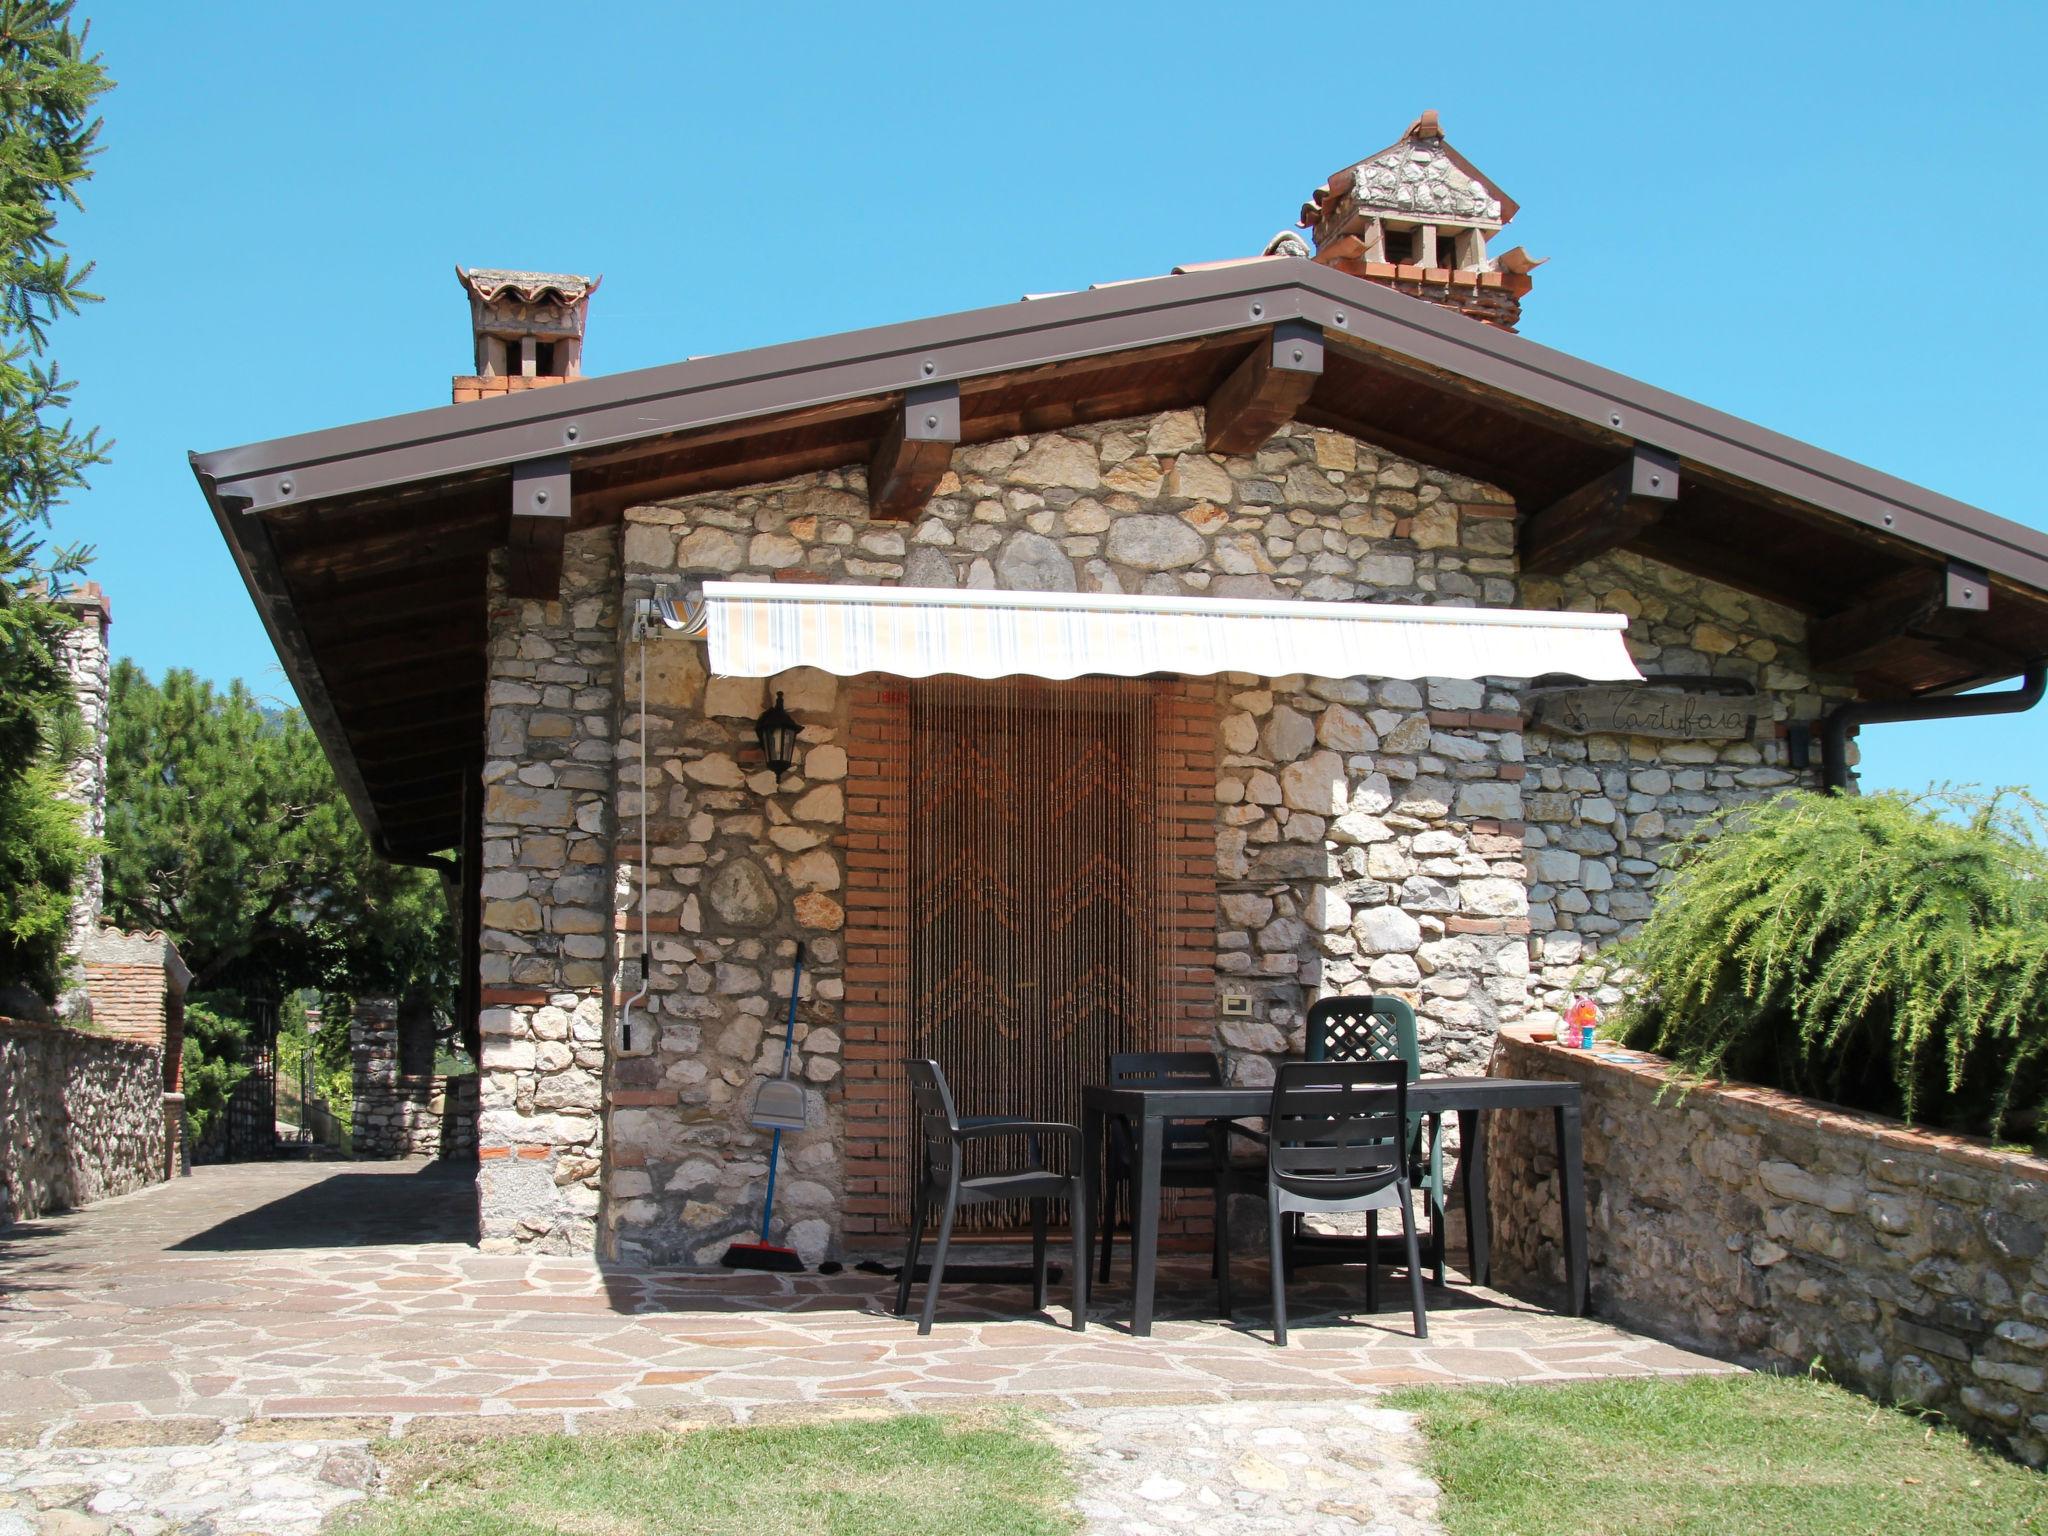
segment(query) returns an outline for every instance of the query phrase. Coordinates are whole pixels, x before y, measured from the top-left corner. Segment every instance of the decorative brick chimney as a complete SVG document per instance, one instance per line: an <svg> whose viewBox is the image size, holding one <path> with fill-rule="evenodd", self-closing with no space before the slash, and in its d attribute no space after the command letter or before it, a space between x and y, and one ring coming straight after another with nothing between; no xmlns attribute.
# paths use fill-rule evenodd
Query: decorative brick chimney
<svg viewBox="0 0 2048 1536"><path fill-rule="evenodd" d="M601 277L476 268L456 267L457 278L470 297L476 373L453 379L453 400L458 403L521 390L563 383L579 377L589 298L601 284Z"/></svg>
<svg viewBox="0 0 2048 1536"><path fill-rule="evenodd" d="M1532 286L1529 274L1540 262L1518 247L1494 257L1488 244L1516 214L1518 205L1448 143L1433 110L1423 112L1399 142L1331 176L1303 206L1299 223L1314 234L1316 261L1511 331L1519 321L1521 299Z"/></svg>

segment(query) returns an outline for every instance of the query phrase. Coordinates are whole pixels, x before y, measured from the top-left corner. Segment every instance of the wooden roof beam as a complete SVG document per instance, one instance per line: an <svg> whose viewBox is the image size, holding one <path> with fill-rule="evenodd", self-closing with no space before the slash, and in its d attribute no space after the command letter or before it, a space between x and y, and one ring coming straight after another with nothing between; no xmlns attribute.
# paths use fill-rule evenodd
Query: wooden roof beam
<svg viewBox="0 0 2048 1536"><path fill-rule="evenodd" d="M1808 659L1815 670L1841 674L1861 671L1898 643L1916 638L1958 638L1970 624L1972 615L1989 612L1990 588L1984 571L1952 562L1945 567L1915 567L1882 584L1860 605L1815 621L1809 630Z"/></svg>
<svg viewBox="0 0 2048 1536"><path fill-rule="evenodd" d="M571 522L571 477L569 460L565 455L515 463L512 467L512 510L508 540L507 591L512 597L553 600L559 598L565 537Z"/></svg>
<svg viewBox="0 0 2048 1536"><path fill-rule="evenodd" d="M961 437L960 392L955 382L909 388L882 436L870 466L868 481L872 516L878 519L907 520L921 512L950 466L952 454Z"/></svg>
<svg viewBox="0 0 2048 1536"><path fill-rule="evenodd" d="M1252 453L1267 442L1308 401L1323 373L1324 340L1321 326L1292 320L1279 322L1211 396L1206 408L1206 446L1212 454Z"/></svg>
<svg viewBox="0 0 2048 1536"><path fill-rule="evenodd" d="M1559 575L1629 544L1661 517L1679 496L1679 465L1675 456L1638 443L1626 462L1531 516L1523 525L1520 537L1520 566L1524 575Z"/></svg>

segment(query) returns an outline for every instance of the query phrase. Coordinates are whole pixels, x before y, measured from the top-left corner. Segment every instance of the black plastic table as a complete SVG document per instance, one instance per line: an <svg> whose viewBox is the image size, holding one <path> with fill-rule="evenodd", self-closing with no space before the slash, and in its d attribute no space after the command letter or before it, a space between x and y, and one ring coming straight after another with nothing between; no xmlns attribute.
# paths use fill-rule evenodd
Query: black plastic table
<svg viewBox="0 0 2048 1536"><path fill-rule="evenodd" d="M1458 1116L1472 1283L1486 1284L1490 1270L1485 1138L1486 1115L1498 1109L1549 1109L1553 1111L1569 1286L1568 1311L1583 1316L1587 1297L1587 1258L1579 1084L1569 1082L1478 1077L1425 1077L1408 1084L1409 1112L1429 1116ZM1150 1335L1157 1261L1161 1166L1166 1122L1176 1120L1237 1119L1262 1117L1271 1105L1270 1087L1117 1087L1098 1085L1083 1089L1083 1140L1089 1191L1100 1190L1104 1140L1111 1117L1127 1119L1135 1133L1132 1201L1134 1221L1132 1331L1137 1337Z"/></svg>

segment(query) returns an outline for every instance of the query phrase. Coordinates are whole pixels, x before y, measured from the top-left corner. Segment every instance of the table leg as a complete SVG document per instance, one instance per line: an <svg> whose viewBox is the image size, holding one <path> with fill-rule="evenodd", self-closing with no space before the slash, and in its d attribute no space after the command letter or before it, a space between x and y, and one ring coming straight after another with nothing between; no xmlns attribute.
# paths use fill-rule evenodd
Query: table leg
<svg viewBox="0 0 2048 1536"><path fill-rule="evenodd" d="M1083 1187L1087 1190L1091 1199L1098 1197L1103 1177L1103 1149L1106 1132L1106 1116L1099 1110L1084 1104L1082 1122ZM1094 1274L1095 1244L1094 1220L1090 1220L1082 1251L1086 1255L1090 1276Z"/></svg>
<svg viewBox="0 0 2048 1536"><path fill-rule="evenodd" d="M1563 1231L1567 1263L1569 1295L1568 1310L1572 1316L1583 1316L1587 1312L1589 1283L1586 1220L1582 1150L1582 1113L1579 1105L1561 1105L1553 1110Z"/></svg>
<svg viewBox="0 0 2048 1536"><path fill-rule="evenodd" d="M1464 1179L1471 1284L1487 1285L1490 1275L1490 1242L1485 1139L1485 1115L1479 1111L1459 1110L1458 1115L1461 1139L1461 1163Z"/></svg>
<svg viewBox="0 0 2048 1536"><path fill-rule="evenodd" d="M1164 1119L1147 1113L1139 1123L1137 1167L1133 1170L1133 1282L1132 1333L1137 1337L1148 1337L1151 1330L1157 1257L1164 1130Z"/></svg>

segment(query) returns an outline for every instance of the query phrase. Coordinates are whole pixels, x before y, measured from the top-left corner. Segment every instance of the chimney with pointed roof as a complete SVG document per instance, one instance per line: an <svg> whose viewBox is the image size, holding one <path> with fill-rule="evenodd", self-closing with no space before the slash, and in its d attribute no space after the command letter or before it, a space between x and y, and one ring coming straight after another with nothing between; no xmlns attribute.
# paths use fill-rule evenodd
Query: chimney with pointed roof
<svg viewBox="0 0 2048 1536"><path fill-rule="evenodd" d="M458 403L525 389L562 383L579 377L588 303L602 277L482 268L456 268L457 278L469 296L475 353L475 374L453 378L453 400Z"/></svg>
<svg viewBox="0 0 2048 1536"><path fill-rule="evenodd" d="M1519 321L1521 299L1532 286L1529 274L1539 262L1518 247L1494 257L1488 246L1518 211L1516 203L1448 143L1433 109L1412 122L1400 141L1332 175L1301 209L1300 225L1310 230L1317 246L1314 260L1511 331Z"/></svg>

